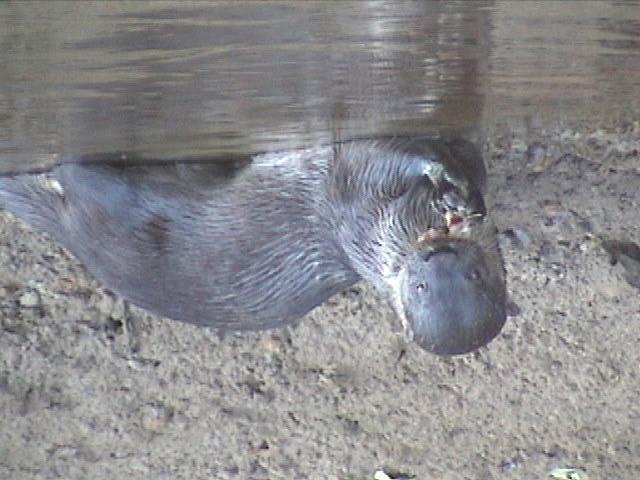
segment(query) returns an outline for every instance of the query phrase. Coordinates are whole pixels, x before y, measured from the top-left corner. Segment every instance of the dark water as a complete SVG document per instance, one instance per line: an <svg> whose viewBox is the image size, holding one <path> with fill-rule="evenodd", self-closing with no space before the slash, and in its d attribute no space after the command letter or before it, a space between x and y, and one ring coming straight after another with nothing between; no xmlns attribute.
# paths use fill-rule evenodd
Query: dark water
<svg viewBox="0 0 640 480"><path fill-rule="evenodd" d="M390 133L458 131L473 132L494 121L519 123L530 118L623 108L640 97L640 3L612 1L592 2L411 2L374 0L353 2L288 2L284 1L196 3L170 2L17 2L0 5L0 172L21 171L49 166L61 155L128 151L150 158L219 157L292 147L342 138Z"/></svg>

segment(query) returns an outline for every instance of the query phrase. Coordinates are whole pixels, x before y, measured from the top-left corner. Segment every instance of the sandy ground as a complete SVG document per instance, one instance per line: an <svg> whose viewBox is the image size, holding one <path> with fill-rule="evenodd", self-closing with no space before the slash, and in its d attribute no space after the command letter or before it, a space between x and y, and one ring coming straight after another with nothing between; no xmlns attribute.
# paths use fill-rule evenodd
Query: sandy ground
<svg viewBox="0 0 640 480"><path fill-rule="evenodd" d="M219 336L214 332L155 317L135 308L126 322L122 304L100 287L67 252L7 214L0 215L0 479L372 479L377 469L414 475L418 479L544 479L553 467L580 467L592 479L640 479L640 313L638 265L631 249L613 266L600 237L640 242L640 128L632 123L613 122L600 131L590 127L556 128L523 137L499 132L491 135L484 148L491 175L489 202L502 231L501 240L507 264L512 316L502 333L487 349L454 359L433 356L403 342L392 310L363 285L350 289L309 314L298 326L267 332Z"/></svg>

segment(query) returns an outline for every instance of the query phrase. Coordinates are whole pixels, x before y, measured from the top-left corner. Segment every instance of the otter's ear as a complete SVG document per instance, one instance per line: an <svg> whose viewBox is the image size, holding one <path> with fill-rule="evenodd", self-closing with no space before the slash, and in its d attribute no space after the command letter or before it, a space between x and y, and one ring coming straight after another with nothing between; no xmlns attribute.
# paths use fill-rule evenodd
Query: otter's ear
<svg viewBox="0 0 640 480"><path fill-rule="evenodd" d="M487 213L484 199L480 191L472 186L469 190L458 188L446 181L438 186L435 190L434 201L434 205L439 212L444 215L448 213L459 215L463 217L468 217L475 216L484 217Z"/></svg>
<svg viewBox="0 0 640 480"><path fill-rule="evenodd" d="M462 172L468 183L473 189L477 189L483 195L486 191L486 182L487 178L486 167L480 151L475 144L467 140L459 138L451 138L442 140L449 150L451 161L456 164L455 171Z"/></svg>

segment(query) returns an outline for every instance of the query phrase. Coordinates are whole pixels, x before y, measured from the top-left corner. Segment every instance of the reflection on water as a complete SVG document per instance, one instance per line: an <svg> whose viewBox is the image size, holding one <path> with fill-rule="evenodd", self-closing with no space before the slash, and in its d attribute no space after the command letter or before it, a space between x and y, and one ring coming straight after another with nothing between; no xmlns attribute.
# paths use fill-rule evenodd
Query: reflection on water
<svg viewBox="0 0 640 480"><path fill-rule="evenodd" d="M616 109L640 95L640 9L637 2L547 2L543 8L536 2L405 2L372 0L357 2L288 2L284 1L199 3L125 2L30 2L3 4L0 8L0 171L23 170L46 166L62 155L125 151L159 159L240 154L298 146L331 140L339 129L341 137L449 130L472 131L497 118L510 119L589 106Z"/></svg>

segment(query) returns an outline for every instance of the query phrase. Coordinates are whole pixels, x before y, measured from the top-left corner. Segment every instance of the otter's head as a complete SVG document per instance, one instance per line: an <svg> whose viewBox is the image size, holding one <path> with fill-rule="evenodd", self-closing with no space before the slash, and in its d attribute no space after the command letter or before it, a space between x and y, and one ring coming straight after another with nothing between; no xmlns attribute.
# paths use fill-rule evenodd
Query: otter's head
<svg viewBox="0 0 640 480"><path fill-rule="evenodd" d="M395 303L412 337L422 348L437 354L451 355L467 353L488 343L501 331L506 319L506 289L503 263L496 238L495 228L487 220L471 229L468 235L458 237L446 235L420 242L405 258L397 279L395 295Z"/></svg>

